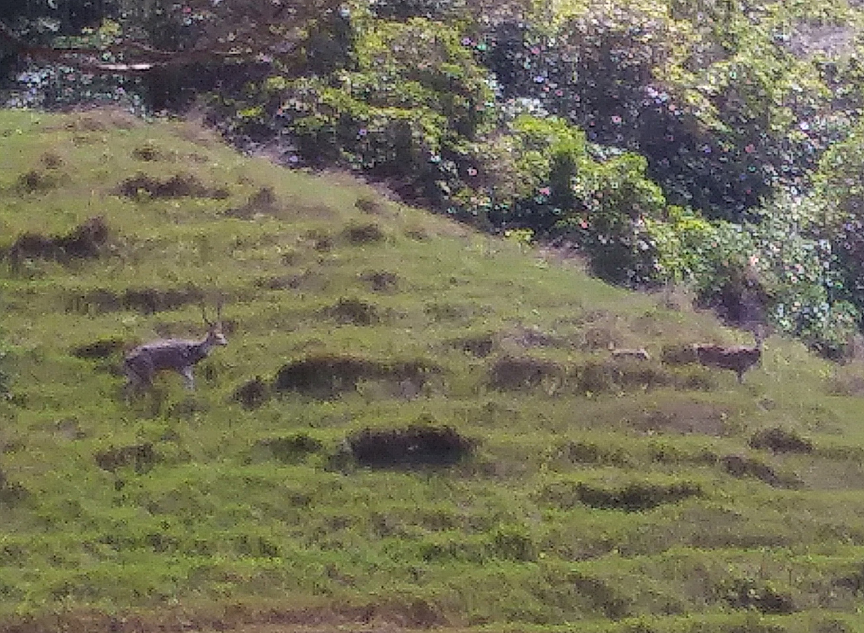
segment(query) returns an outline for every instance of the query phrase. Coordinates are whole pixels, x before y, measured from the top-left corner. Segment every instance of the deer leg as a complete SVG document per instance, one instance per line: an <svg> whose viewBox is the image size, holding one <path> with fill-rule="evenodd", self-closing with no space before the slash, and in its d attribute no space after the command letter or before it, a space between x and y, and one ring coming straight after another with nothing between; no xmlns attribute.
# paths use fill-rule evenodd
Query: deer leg
<svg viewBox="0 0 864 633"><path fill-rule="evenodd" d="M133 358L125 360L123 369L127 380L125 387L127 401L133 395L152 387L152 381L153 369L149 364L140 362L140 358Z"/></svg>
<svg viewBox="0 0 864 633"><path fill-rule="evenodd" d="M190 391L194 390L194 379L193 372L191 366L183 369L180 372L184 379L186 388Z"/></svg>

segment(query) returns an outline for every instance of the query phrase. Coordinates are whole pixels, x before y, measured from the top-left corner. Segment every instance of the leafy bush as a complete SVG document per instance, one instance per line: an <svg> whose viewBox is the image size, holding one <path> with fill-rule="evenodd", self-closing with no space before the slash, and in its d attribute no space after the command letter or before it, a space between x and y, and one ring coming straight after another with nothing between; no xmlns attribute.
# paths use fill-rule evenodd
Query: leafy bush
<svg viewBox="0 0 864 633"><path fill-rule="evenodd" d="M589 146L582 131L562 119L553 117L543 118L522 112L509 124L507 141L497 140L477 147L477 186L465 188L453 201L463 208L453 214L467 217L484 216L492 226L527 228L544 239L563 237L577 245L589 258L595 273L608 281L634 286L653 282L657 277L657 251L647 230L647 218L661 221L665 202L659 188L646 177L646 161L636 154L615 152L608 156L595 157L600 149Z"/></svg>
<svg viewBox="0 0 864 633"><path fill-rule="evenodd" d="M837 144L827 151L820 164L817 176L817 199L824 202L824 238L828 241L824 249L829 250L830 257L826 258L836 275L833 280L837 286L838 294L848 301L859 313L864 309L864 191L860 183L861 168L864 164L864 146L860 143L864 132L864 125L859 124L845 142Z"/></svg>
<svg viewBox="0 0 864 633"><path fill-rule="evenodd" d="M730 4L704 3L692 6L675 2L668 12L666 6L624 1L609 3L591 1L562 7L551 23L546 15L531 21L504 21L488 31L483 58L500 83L505 99L533 99L543 111L559 116L586 130L591 141L637 151L648 159L650 177L660 184L669 202L693 207L713 218L740 222L780 185L806 186L808 173L825 147L841 138L862 102L854 63L818 64L807 52L824 45L815 35L809 38L801 27L800 12L746 12ZM839 26L850 17L839 7L830 11ZM835 27L836 42L844 40L843 26Z"/></svg>
<svg viewBox="0 0 864 633"><path fill-rule="evenodd" d="M356 15L352 61L328 74L297 76L290 68L243 87L242 93L219 97L223 115L232 117L227 130L233 135L247 135L259 141L279 136L290 138L297 149L286 156L287 162L317 165L339 164L395 183L402 194L438 201L454 188L448 183L458 178L464 151L463 144L491 125L493 95L487 71L474 60L471 50L463 46L457 29L419 17L400 22L375 21Z"/></svg>

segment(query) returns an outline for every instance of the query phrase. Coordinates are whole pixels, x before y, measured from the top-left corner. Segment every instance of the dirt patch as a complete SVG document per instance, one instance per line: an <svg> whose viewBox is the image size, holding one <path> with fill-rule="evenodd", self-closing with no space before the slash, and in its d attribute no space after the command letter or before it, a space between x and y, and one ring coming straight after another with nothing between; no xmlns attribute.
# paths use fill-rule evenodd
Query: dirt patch
<svg viewBox="0 0 864 633"><path fill-rule="evenodd" d="M474 315L477 307L472 305L443 302L428 303L424 307L424 312L428 318L435 322L450 321L469 321Z"/></svg>
<svg viewBox="0 0 864 633"><path fill-rule="evenodd" d="M424 360L398 361L376 361L352 356L328 355L316 355L286 364L277 373L273 383L273 388L278 391L293 391L316 398L331 399L347 392L355 391L362 380L379 380L389 382L398 387L407 383L422 389L432 375L441 373L441 367Z"/></svg>
<svg viewBox="0 0 864 633"><path fill-rule="evenodd" d="M371 215L381 215L385 213L386 209L386 203L380 199L369 196L362 196L355 201L355 207L362 212Z"/></svg>
<svg viewBox="0 0 864 633"><path fill-rule="evenodd" d="M366 284L371 291L379 293L391 293L398 290L399 278L396 273L385 271L374 271L360 274L360 279Z"/></svg>
<svg viewBox="0 0 864 633"><path fill-rule="evenodd" d="M320 292L326 289L328 284L328 280L325 276L306 270L301 273L290 275L270 276L257 279L253 282L255 287L270 290L304 290L312 292Z"/></svg>
<svg viewBox="0 0 864 633"><path fill-rule="evenodd" d="M309 455L320 451L325 447L321 441L304 433L293 434L293 435L263 439L256 442L252 450L253 454L263 455L271 459L285 463L297 463Z"/></svg>
<svg viewBox="0 0 864 633"><path fill-rule="evenodd" d="M728 603L732 608L749 611L754 610L761 613L770 614L789 614L799 610L790 595L779 592L770 586L751 578L730 579L720 583L715 590L717 597Z"/></svg>
<svg viewBox="0 0 864 633"><path fill-rule="evenodd" d="M760 430L751 437L749 444L753 449L766 449L776 453L811 453L814 449L813 443L809 440L801 437L795 433L779 427L772 428Z"/></svg>
<svg viewBox="0 0 864 633"><path fill-rule="evenodd" d="M314 250L318 252L327 252L333 249L335 245L333 236L327 231L320 229L312 229L304 234L303 239L304 241L309 243Z"/></svg>
<svg viewBox="0 0 864 633"><path fill-rule="evenodd" d="M45 152L40 157L40 162L46 169L53 170L58 169L64 165L64 161L60 155L52 152Z"/></svg>
<svg viewBox="0 0 864 633"><path fill-rule="evenodd" d="M592 442L580 441L571 441L561 448L561 453L570 463L577 464L612 465L620 467L626 467L630 465L631 461L625 451L620 448L613 448L602 446Z"/></svg>
<svg viewBox="0 0 864 633"><path fill-rule="evenodd" d="M773 468L757 460L739 455L728 455L721 458L720 462L725 472L737 478L755 478L773 487L786 488L801 488L801 482L796 477L782 476L776 473Z"/></svg>
<svg viewBox="0 0 864 633"><path fill-rule="evenodd" d="M151 143L146 143L133 149L131 154L134 159L144 162L172 161L175 157L173 152L165 152L155 145Z"/></svg>
<svg viewBox="0 0 864 633"><path fill-rule="evenodd" d="M323 310L323 314L335 320L341 324L349 324L361 326L373 325L381 320L378 310L374 305L355 298L340 298L336 304Z"/></svg>
<svg viewBox="0 0 864 633"><path fill-rule="evenodd" d="M32 169L20 175L16 181L14 188L19 195L23 195L44 193L57 188L69 180L68 175L57 173L54 170L44 171L36 169Z"/></svg>
<svg viewBox="0 0 864 633"><path fill-rule="evenodd" d="M452 339L447 342L447 345L453 348L458 349L467 354L480 358L484 358L490 355L494 350L496 346L496 340L494 334L480 334L476 335Z"/></svg>
<svg viewBox="0 0 864 633"><path fill-rule="evenodd" d="M689 482L678 482L667 484L661 484L642 482L633 482L614 487L602 486L594 483L580 482L557 482L546 487L540 496L543 500L564 509L570 509L580 504L599 509L614 509L629 512L645 511L669 503L675 503L687 498L702 495L701 487L697 483Z"/></svg>
<svg viewBox="0 0 864 633"><path fill-rule="evenodd" d="M140 172L138 174L123 181L118 188L118 194L129 198L138 199L144 196L159 199L167 199L183 197L194 197L218 199L226 199L230 194L226 188L222 187L211 188L203 184L195 175L186 173L178 173L164 180L162 180Z"/></svg>
<svg viewBox="0 0 864 633"><path fill-rule="evenodd" d="M474 448L475 442L463 436L449 426L438 427L422 425L412 425L404 429L384 430L375 431L366 429L348 438L350 449L357 462L364 466L381 467L434 465L447 465L456 463L470 455Z"/></svg>
<svg viewBox="0 0 864 633"><path fill-rule="evenodd" d="M26 233L18 237L5 253L13 268L19 268L27 259L46 259L67 263L75 259L97 258L103 251L108 242L110 230L102 217L93 217L84 222L65 235L55 236L47 236L37 233Z"/></svg>
<svg viewBox="0 0 864 633"><path fill-rule="evenodd" d="M255 409L260 407L267 402L270 396L270 387L259 375L253 379L248 381L236 389L231 396L231 400L240 404L247 409Z"/></svg>
<svg viewBox="0 0 864 633"><path fill-rule="evenodd" d="M273 189L265 186L258 189L242 206L230 209L225 212L226 216L247 220L253 219L260 216L271 216L278 215L282 208L279 200Z"/></svg>
<svg viewBox="0 0 864 633"><path fill-rule="evenodd" d="M75 357L88 360L105 359L123 350L126 344L123 339L115 338L109 338L107 339L100 339L74 348L69 352Z"/></svg>
<svg viewBox="0 0 864 633"><path fill-rule="evenodd" d="M525 390L543 386L550 390L554 390L563 382L566 372L564 368L558 364L551 361L528 357L521 357L505 356L495 361L490 368L488 374L488 383L491 388L504 391Z"/></svg>
<svg viewBox="0 0 864 633"><path fill-rule="evenodd" d="M125 467L131 467L139 474L149 471L157 461L157 456L151 443L138 444L112 448L96 453L94 459L99 468L110 472L114 472Z"/></svg>
<svg viewBox="0 0 864 633"><path fill-rule="evenodd" d="M9 479L5 472L0 467L0 504L6 504L10 505L27 497L27 491L23 487Z"/></svg>
<svg viewBox="0 0 864 633"><path fill-rule="evenodd" d="M363 245L379 243L385 240L386 236L385 232L378 224L372 223L351 223L343 230L342 235L346 242L352 245Z"/></svg>
<svg viewBox="0 0 864 633"><path fill-rule="evenodd" d="M205 295L200 289L194 288L172 289L163 290L151 288L129 289L120 294L104 289L95 289L82 294L73 294L66 299L66 312L84 314L95 314L123 310L135 310L144 314L153 314L159 312L176 309L191 304L199 304L205 299Z"/></svg>

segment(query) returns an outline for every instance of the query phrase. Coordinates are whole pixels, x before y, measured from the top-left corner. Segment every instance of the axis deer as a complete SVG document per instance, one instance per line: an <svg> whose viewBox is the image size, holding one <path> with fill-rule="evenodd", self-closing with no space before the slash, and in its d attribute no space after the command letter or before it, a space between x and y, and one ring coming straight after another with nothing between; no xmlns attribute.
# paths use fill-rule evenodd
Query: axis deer
<svg viewBox="0 0 864 633"><path fill-rule="evenodd" d="M626 348L614 348L610 343L609 348L611 356L616 359L624 359L629 358L641 360L650 360L650 354L643 348L634 349Z"/></svg>
<svg viewBox="0 0 864 633"><path fill-rule="evenodd" d="M213 322L208 319L202 304L202 315L205 323L208 327L207 335L202 340L166 339L156 340L140 345L129 352L125 358L123 369L128 381L126 386L127 392L144 390L152 387L152 380L156 372L164 370L177 371L184 379L187 389L194 390L193 366L207 356L215 346L226 346L228 342L222 331L220 302L217 306L217 321Z"/></svg>
<svg viewBox="0 0 864 633"><path fill-rule="evenodd" d="M707 367L713 367L732 370L736 372L739 383L743 383L744 374L753 366L760 362L762 354L762 335L755 333L756 345L752 347L746 346L723 346L711 344L707 345L694 344L694 351L700 364Z"/></svg>

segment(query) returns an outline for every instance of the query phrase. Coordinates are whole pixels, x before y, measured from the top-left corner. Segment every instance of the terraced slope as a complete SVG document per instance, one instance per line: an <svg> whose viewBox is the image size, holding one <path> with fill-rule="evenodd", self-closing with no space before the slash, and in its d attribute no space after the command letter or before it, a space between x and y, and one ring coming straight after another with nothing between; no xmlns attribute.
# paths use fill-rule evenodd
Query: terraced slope
<svg viewBox="0 0 864 633"><path fill-rule="evenodd" d="M733 372L672 361L690 343L751 343L746 335L723 329L708 315L666 307L668 298L632 294L598 283L567 262L391 202L343 175L295 173L237 155L200 127L182 122L145 123L108 110L57 116L9 110L0 114L1 337L10 386L0 406L0 630L379 630L436 626L457 630L704 631L855 631L864 578L864 434L859 413L864 371L814 360L796 343L769 337L762 363L739 385ZM119 368L124 350L154 337L203 335L201 309L221 302L229 344L198 365L196 392L186 392L178 375L161 375L152 393L126 402ZM652 358L611 358L609 346L645 348Z"/></svg>

